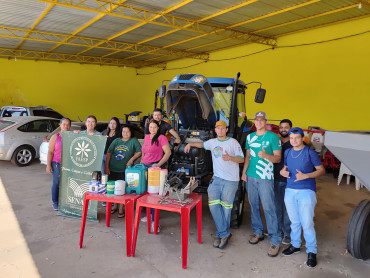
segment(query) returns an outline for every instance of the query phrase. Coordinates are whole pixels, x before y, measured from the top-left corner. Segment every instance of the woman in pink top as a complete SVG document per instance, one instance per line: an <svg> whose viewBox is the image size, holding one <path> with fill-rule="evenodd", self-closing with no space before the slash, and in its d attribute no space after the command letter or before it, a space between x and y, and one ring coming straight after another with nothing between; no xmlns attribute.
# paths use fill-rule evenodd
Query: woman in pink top
<svg viewBox="0 0 370 278"><path fill-rule="evenodd" d="M60 169L61 159L62 139L62 135L60 131L52 136L49 142L49 148L47 158L47 162L46 173L52 174L53 180L51 189L53 205L53 209L57 211L58 209L59 185ZM61 118L59 126L60 124L61 131L69 131L71 126L71 120L68 118Z"/></svg>
<svg viewBox="0 0 370 278"><path fill-rule="evenodd" d="M147 167L161 167L163 170L171 154L171 152L167 138L159 133L159 123L155 120L151 120L149 123L149 130L150 134L146 135L144 138L144 143L142 147L142 158L141 162ZM154 230L154 209L151 209L152 227L153 232ZM143 216L142 221L146 223L147 218ZM158 224L158 228L157 233L160 229L160 226Z"/></svg>
<svg viewBox="0 0 370 278"><path fill-rule="evenodd" d="M159 133L159 123L155 120L151 120L149 123L149 130L150 134L146 135L144 139L144 143L142 147L142 163L147 167L162 167L163 169L171 154L171 152L167 138Z"/></svg>

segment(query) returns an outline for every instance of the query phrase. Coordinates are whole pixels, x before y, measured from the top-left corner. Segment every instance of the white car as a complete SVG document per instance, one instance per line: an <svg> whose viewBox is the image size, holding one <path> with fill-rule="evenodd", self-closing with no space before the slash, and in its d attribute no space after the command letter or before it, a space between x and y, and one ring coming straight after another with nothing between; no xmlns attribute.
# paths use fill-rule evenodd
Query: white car
<svg viewBox="0 0 370 278"><path fill-rule="evenodd" d="M18 117L9 117L0 119L0 160L11 160L16 165L21 167L23 166L27 166L31 163L33 159L39 157L39 149L44 137L48 135L56 129L59 125L59 120L54 118L27 116L22 116Z"/></svg>

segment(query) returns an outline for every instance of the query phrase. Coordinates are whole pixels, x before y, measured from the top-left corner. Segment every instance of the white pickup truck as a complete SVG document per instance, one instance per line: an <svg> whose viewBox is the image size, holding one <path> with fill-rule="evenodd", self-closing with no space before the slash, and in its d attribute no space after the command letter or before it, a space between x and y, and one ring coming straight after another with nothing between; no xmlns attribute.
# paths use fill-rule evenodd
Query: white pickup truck
<svg viewBox="0 0 370 278"><path fill-rule="evenodd" d="M8 117L25 116L34 116L49 117L59 119L64 118L61 114L50 108L45 106L28 107L20 106L3 106L0 111L0 118Z"/></svg>

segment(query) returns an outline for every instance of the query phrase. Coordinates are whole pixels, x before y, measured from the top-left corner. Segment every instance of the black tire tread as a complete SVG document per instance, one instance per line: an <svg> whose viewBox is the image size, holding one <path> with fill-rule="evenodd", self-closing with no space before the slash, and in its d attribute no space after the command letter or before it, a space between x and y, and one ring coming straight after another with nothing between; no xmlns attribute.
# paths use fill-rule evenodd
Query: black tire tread
<svg viewBox="0 0 370 278"><path fill-rule="evenodd" d="M360 218L360 216L368 202L370 202L370 200L362 200L355 208L352 213L350 220L347 227L347 233L346 237L347 249L349 253L353 256L355 256L354 251L354 245L355 233L358 222Z"/></svg>
<svg viewBox="0 0 370 278"><path fill-rule="evenodd" d="M366 222L367 221L370 214L370 200L365 200L365 205L362 209L360 214L359 215L358 220L355 226L353 237L353 256L356 258L365 260L367 255L362 252L364 248L361 243L363 235L367 233L364 231L364 227Z"/></svg>

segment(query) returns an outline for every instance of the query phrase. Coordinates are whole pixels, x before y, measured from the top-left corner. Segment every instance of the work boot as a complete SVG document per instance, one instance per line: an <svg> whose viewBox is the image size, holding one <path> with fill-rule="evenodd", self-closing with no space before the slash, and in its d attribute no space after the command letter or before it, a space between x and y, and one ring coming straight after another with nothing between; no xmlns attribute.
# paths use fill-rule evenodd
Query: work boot
<svg viewBox="0 0 370 278"><path fill-rule="evenodd" d="M289 245L288 248L287 248L281 253L285 256L289 256L296 253L300 253L300 248L297 248L292 245Z"/></svg>
<svg viewBox="0 0 370 278"><path fill-rule="evenodd" d="M214 241L213 246L215 248L219 248L219 246L221 242L221 238L216 237Z"/></svg>
<svg viewBox="0 0 370 278"><path fill-rule="evenodd" d="M220 239L219 249L220 247L220 249L224 249L228 243L229 239L231 238L232 234L230 233L229 235Z"/></svg>
<svg viewBox="0 0 370 278"><path fill-rule="evenodd" d="M307 266L307 267L311 268L315 268L317 264L316 255L317 254L312 253L308 253Z"/></svg>
<svg viewBox="0 0 370 278"><path fill-rule="evenodd" d="M280 246L274 245L272 244L270 247L269 251L268 252L268 256L272 257L276 257L277 256L279 252Z"/></svg>
<svg viewBox="0 0 370 278"><path fill-rule="evenodd" d="M250 237L249 242L249 243L254 245L255 244L256 244L261 241L264 240L264 236L262 235L258 235L254 234Z"/></svg>

